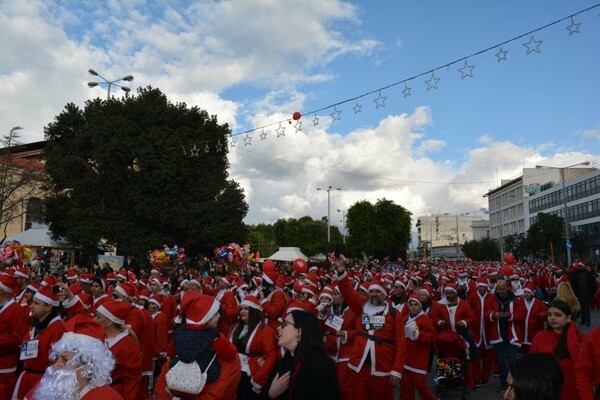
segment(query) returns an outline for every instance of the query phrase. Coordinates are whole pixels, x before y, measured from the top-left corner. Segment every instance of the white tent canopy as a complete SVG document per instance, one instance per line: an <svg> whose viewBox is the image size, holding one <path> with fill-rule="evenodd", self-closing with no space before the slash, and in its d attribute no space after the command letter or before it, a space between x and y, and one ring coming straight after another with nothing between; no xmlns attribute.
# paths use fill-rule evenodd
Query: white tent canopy
<svg viewBox="0 0 600 400"><path fill-rule="evenodd" d="M308 260L308 257L301 252L300 248L296 247L280 247L278 251L269 257L266 258L275 261L293 261L300 258L306 261Z"/></svg>
<svg viewBox="0 0 600 400"><path fill-rule="evenodd" d="M55 241L52 238L48 228L44 227L45 228L35 228L29 229L14 236L7 238L6 241L17 241L30 247L45 247L59 249L72 249L75 247L65 240L61 238Z"/></svg>

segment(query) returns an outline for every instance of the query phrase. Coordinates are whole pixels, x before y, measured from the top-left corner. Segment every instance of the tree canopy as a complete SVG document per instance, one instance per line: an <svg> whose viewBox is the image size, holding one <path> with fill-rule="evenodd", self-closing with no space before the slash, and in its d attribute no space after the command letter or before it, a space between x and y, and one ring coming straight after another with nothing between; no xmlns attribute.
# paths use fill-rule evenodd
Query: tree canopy
<svg viewBox="0 0 600 400"><path fill-rule="evenodd" d="M500 257L500 253L498 243L492 239L486 237L478 240L475 239L470 241L466 241L462 246L462 251L465 256L469 258L477 261L492 260L498 260Z"/></svg>
<svg viewBox="0 0 600 400"><path fill-rule="evenodd" d="M227 145L222 146L222 152L203 152L204 144L209 140L213 150L218 140L225 145L230 130L227 125L218 124L216 117L197 107L189 107L184 103L172 104L159 89L141 88L136 95L122 99L96 100L87 101L83 110L73 104L67 104L65 108L46 129L46 171L50 178L50 193L45 200L46 216L53 234L66 237L70 242L94 249L101 238L125 251L141 254L151 247L165 243L185 246L187 253L210 251L219 244L235 241L242 242L246 235L246 228L242 221L249 210L243 192L238 183L228 179ZM189 153L194 144L202 150L198 154Z"/></svg>
<svg viewBox="0 0 600 400"><path fill-rule="evenodd" d="M541 212L537 214L537 221L530 226L527 232L528 247L536 254L551 254L551 247L555 252L566 253L565 247L564 228L564 219L556 215L546 214Z"/></svg>
<svg viewBox="0 0 600 400"><path fill-rule="evenodd" d="M411 237L411 212L390 200L383 198L373 204L366 200L357 202L348 209L346 216L346 226L348 230L347 247L348 253L355 256L364 251L368 254L379 257L386 256L391 253L404 252L408 247Z"/></svg>

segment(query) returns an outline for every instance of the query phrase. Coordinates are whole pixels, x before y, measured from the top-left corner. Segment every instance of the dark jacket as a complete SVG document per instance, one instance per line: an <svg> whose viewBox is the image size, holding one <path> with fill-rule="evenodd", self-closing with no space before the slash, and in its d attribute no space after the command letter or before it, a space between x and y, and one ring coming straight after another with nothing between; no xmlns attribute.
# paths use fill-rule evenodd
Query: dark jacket
<svg viewBox="0 0 600 400"><path fill-rule="evenodd" d="M571 286L575 294L579 299L584 298L590 298L594 295L596 290L595 275L593 272L586 269L578 269L571 272L568 275Z"/></svg>
<svg viewBox="0 0 600 400"><path fill-rule="evenodd" d="M268 392L277 372L280 376L291 370L290 385L287 391L277 398L279 400L334 400L339 399L339 388L336 375L333 364L330 359L315 359L304 365L302 360L292 357L287 351L285 356L279 360L268 379L265 389L262 393L265 399L269 399Z"/></svg>

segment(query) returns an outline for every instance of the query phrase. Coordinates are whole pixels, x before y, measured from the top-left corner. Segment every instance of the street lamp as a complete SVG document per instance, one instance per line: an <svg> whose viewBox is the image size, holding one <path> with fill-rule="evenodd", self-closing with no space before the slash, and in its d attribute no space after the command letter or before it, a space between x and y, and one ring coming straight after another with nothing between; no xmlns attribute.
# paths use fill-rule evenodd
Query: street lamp
<svg viewBox="0 0 600 400"><path fill-rule="evenodd" d="M571 250L569 222L567 202L567 197L565 180L564 175L564 170L570 168L578 166L586 166L590 164L589 160L579 163L575 164L565 167L557 167L540 165L536 165L536 168L548 168L559 169L560 171L562 185L561 194L563 205L565 232L566 245L567 253L567 266L571 266Z"/></svg>
<svg viewBox="0 0 600 400"><path fill-rule="evenodd" d="M330 243L330 191L333 190L337 190L341 191L341 188L333 188L330 185L327 189L323 188L317 188L318 192L322 190L327 191L328 199L328 205L327 224L328 243Z"/></svg>
<svg viewBox="0 0 600 400"><path fill-rule="evenodd" d="M342 213L342 221L341 221L343 225L342 233L343 235L343 243L345 246L345 235L346 237L345 230L345 219L346 211L348 210L343 210L337 209L337 211Z"/></svg>
<svg viewBox="0 0 600 400"><path fill-rule="evenodd" d="M118 79L110 81L105 78L99 74L93 69L89 69L88 71L90 75L96 76L102 79L104 82L98 82L92 81L87 83L88 87L92 88L103 84L107 84L108 89L107 94L107 100L110 99L111 88L113 85L119 87L127 93L131 91L131 88L119 84L116 82L125 81L131 82L134 79L132 75L128 75Z"/></svg>

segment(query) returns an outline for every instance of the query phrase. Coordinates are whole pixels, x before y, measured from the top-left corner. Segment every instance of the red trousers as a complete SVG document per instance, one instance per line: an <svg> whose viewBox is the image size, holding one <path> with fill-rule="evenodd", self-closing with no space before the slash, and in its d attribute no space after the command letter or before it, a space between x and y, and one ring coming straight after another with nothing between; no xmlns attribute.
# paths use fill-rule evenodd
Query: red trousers
<svg viewBox="0 0 600 400"><path fill-rule="evenodd" d="M473 388L476 381L488 381L492 372L494 364L494 357L495 353L494 349L486 349L484 345L478 346L478 358L475 360L467 362L467 388Z"/></svg>
<svg viewBox="0 0 600 400"><path fill-rule="evenodd" d="M340 400L352 400L352 375L353 371L348 368L347 362L339 362L335 364L336 374L340 390Z"/></svg>
<svg viewBox="0 0 600 400"><path fill-rule="evenodd" d="M437 398L428 386L427 375L412 372L405 369L402 374L400 400L415 400L415 389L416 389L421 400L436 400Z"/></svg>
<svg viewBox="0 0 600 400"><path fill-rule="evenodd" d="M389 382L390 378L389 376L377 376L371 375L371 366L363 366L361 370L357 374L354 370L350 370L350 378L353 382L352 388L353 390L353 400L394 400L393 393L393 388Z"/></svg>
<svg viewBox="0 0 600 400"><path fill-rule="evenodd" d="M16 371L11 373L0 373L0 400L10 400L16 383Z"/></svg>

